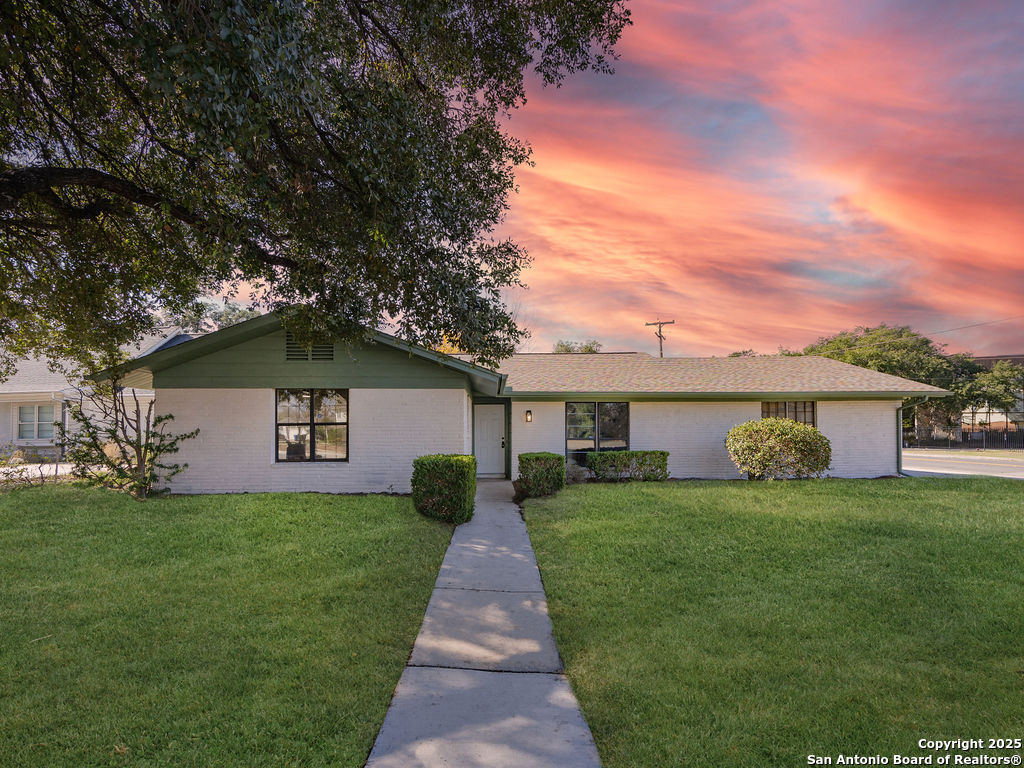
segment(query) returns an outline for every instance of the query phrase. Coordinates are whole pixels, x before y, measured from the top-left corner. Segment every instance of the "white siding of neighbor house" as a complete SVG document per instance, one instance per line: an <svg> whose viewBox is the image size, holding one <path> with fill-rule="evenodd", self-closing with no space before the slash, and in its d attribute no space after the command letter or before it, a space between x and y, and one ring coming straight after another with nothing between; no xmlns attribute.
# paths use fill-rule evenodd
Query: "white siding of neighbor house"
<svg viewBox="0 0 1024 768"><path fill-rule="evenodd" d="M674 478L739 479L741 475L730 459L724 445L726 434L735 425L761 417L761 402L691 402L630 402L630 448L637 450L669 450L669 475ZM900 401L818 401L817 406L818 426L831 442L833 455L831 475L835 477L873 477L895 474L897 470L897 436L896 413ZM513 477L518 475L518 453L536 451L564 453L565 427L564 402L513 402L512 407L512 425ZM533 421L526 424L524 415L527 408L533 412Z"/></svg>
<svg viewBox="0 0 1024 768"><path fill-rule="evenodd" d="M0 450L12 445L23 450L25 453L53 457L57 456L56 435L52 438L18 439L18 410L20 406L53 406L55 419L60 420L62 412L62 403L48 396L43 397L35 393L30 393L18 399L0 402Z"/></svg>
<svg viewBox="0 0 1024 768"><path fill-rule="evenodd" d="M5 402L0 402L0 449L14 442L15 430L15 421L14 410L15 406L11 403Z"/></svg>
<svg viewBox="0 0 1024 768"><path fill-rule="evenodd" d="M518 454L542 451L565 454L565 402L511 402L511 443L512 455L511 468L513 480L518 477ZM531 409L533 418L532 422L526 423L524 413Z"/></svg>
<svg viewBox="0 0 1024 768"><path fill-rule="evenodd" d="M430 453L458 453L467 452L467 393L460 389L349 389L349 462L275 462L275 394L273 389L170 388L157 390L158 412L174 414L170 429L178 434L199 427L199 437L183 442L175 460L190 466L170 481L169 488L178 493L258 492L271 491L312 491L332 493L409 492L413 458Z"/></svg>

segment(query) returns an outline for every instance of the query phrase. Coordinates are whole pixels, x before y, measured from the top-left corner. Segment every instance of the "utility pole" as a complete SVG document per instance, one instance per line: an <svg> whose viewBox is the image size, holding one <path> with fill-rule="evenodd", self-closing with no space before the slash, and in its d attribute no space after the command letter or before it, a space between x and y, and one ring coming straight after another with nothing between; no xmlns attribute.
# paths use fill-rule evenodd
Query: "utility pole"
<svg viewBox="0 0 1024 768"><path fill-rule="evenodd" d="M663 326L667 325L674 324L675 320L666 321L662 321L659 319L658 321L645 323L645 326L657 326L656 336L659 338L659 357L663 359L663 344L665 337L663 330Z"/></svg>

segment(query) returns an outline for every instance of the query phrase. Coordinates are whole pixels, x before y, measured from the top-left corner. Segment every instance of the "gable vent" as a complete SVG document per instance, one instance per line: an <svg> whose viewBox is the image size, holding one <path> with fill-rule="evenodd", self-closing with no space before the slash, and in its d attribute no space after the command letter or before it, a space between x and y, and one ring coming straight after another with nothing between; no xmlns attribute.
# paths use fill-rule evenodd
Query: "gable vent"
<svg viewBox="0 0 1024 768"><path fill-rule="evenodd" d="M334 348L333 344L320 344L318 345L313 345L311 352L311 357L313 361L334 361Z"/></svg>
<svg viewBox="0 0 1024 768"><path fill-rule="evenodd" d="M314 344L311 349L308 349L297 342L290 332L286 332L285 349L285 355L286 361L334 361L334 344Z"/></svg>
<svg viewBox="0 0 1024 768"><path fill-rule="evenodd" d="M304 347L296 342L293 336L290 332L286 332L285 349L285 356L287 361L305 361L309 359L309 351Z"/></svg>

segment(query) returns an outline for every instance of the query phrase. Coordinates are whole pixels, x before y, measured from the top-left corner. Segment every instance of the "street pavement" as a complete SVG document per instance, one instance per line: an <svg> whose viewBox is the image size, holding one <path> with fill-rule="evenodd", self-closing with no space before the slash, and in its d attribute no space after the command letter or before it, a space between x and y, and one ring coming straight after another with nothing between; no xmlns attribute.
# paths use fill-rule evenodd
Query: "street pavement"
<svg viewBox="0 0 1024 768"><path fill-rule="evenodd" d="M980 475L1020 479L1024 479L1024 451L985 451L949 449L905 449L903 453L903 473L912 476L951 476Z"/></svg>

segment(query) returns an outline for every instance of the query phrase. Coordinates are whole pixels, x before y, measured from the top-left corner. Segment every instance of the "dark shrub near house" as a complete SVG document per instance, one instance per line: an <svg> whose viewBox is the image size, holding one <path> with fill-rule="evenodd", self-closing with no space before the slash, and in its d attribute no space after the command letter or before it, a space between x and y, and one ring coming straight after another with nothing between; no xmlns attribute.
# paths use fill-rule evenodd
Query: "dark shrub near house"
<svg viewBox="0 0 1024 768"><path fill-rule="evenodd" d="M565 486L565 457L559 454L548 452L521 453L518 459L519 477L514 483L516 500L553 494Z"/></svg>
<svg viewBox="0 0 1024 768"><path fill-rule="evenodd" d="M725 443L730 456L741 473L746 473L749 479L756 480L820 477L829 469L831 462L831 446L829 440L815 427L785 418L765 418L740 424L729 431Z"/></svg>
<svg viewBox="0 0 1024 768"><path fill-rule="evenodd" d="M669 452L653 450L628 450L626 451L607 451L587 453L586 458L587 467L593 472L596 480L605 482L627 480L652 481L668 480L667 464Z"/></svg>
<svg viewBox="0 0 1024 768"><path fill-rule="evenodd" d="M474 456L455 454L436 454L419 457L413 461L412 496L415 508L426 516L456 524L464 523L472 518L476 488L476 460Z"/></svg>

